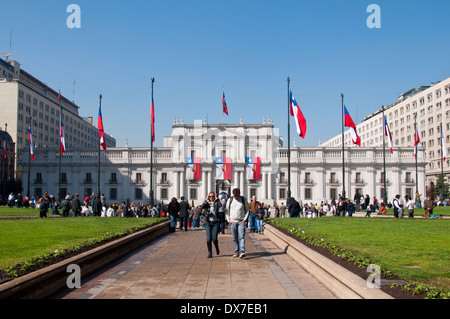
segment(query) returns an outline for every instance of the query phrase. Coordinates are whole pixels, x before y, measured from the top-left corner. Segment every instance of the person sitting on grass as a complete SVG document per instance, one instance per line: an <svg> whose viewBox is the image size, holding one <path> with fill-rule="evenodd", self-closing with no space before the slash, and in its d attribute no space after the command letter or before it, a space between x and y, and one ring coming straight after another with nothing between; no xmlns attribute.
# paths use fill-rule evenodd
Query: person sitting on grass
<svg viewBox="0 0 450 319"><path fill-rule="evenodd" d="M427 219L442 219L442 215L432 214L430 214L430 210L428 209L427 209L424 214L423 216Z"/></svg>
<svg viewBox="0 0 450 319"><path fill-rule="evenodd" d="M386 213L386 207L384 203L381 203L381 206L379 210L378 211L377 215L385 215Z"/></svg>
<svg viewBox="0 0 450 319"><path fill-rule="evenodd" d="M55 202L52 208L52 215L57 215L61 216L60 212L59 211L59 203L57 202Z"/></svg>

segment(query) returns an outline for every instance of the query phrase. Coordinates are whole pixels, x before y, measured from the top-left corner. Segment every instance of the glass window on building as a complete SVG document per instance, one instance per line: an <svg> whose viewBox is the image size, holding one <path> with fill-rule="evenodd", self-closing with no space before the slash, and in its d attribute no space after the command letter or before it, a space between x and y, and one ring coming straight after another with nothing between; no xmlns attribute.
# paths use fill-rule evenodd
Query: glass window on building
<svg viewBox="0 0 450 319"><path fill-rule="evenodd" d="M142 200L143 196L143 192L141 188L136 188L135 191L135 199L138 200Z"/></svg>
<svg viewBox="0 0 450 319"><path fill-rule="evenodd" d="M307 200L311 200L312 198L312 189L310 188L305 188L304 194L304 198Z"/></svg>
<svg viewBox="0 0 450 319"><path fill-rule="evenodd" d="M167 200L168 198L168 189L166 188L161 188L160 193L160 198L163 200Z"/></svg>
<svg viewBox="0 0 450 319"><path fill-rule="evenodd" d="M110 188L109 197L112 200L117 200L117 188Z"/></svg>

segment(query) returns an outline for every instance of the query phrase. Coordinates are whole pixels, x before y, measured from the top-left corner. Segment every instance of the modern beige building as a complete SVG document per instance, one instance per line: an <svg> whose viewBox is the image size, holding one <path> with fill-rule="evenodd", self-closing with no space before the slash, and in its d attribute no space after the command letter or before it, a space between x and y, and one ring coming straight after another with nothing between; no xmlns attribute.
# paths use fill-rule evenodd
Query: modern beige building
<svg viewBox="0 0 450 319"><path fill-rule="evenodd" d="M426 180L427 186L437 181L437 177L441 174L441 123L443 132L445 146L449 155L450 151L450 78L430 85L416 87L400 95L395 103L384 107L384 112L392 135L394 148L410 148L410 156L414 158L414 143L415 123L417 123L421 146L425 149L426 167ZM361 147L382 147L384 141L387 149L389 149L388 139L384 137L382 107L373 113L365 117L363 122L357 125L357 130L362 142ZM337 147L342 146L342 133L320 145L326 147ZM349 130L344 135L345 147L358 147L352 144ZM450 156L443 164L444 176L450 175Z"/></svg>
<svg viewBox="0 0 450 319"><path fill-rule="evenodd" d="M8 124L8 131L16 145L15 151L16 155L15 172L15 178L19 181L22 177L22 168L20 164L23 156L24 147L28 147L28 130L30 123L33 136L33 141L35 148L52 148L59 147L60 139L60 114L62 110L66 149L77 147L92 148L98 146L98 129L92 125L92 118L84 119L79 114L79 106L62 96L58 100L58 92L48 86L27 72L21 69L19 63L15 61L7 61L0 59L0 111L1 125ZM115 138L105 134L107 147L116 147Z"/></svg>

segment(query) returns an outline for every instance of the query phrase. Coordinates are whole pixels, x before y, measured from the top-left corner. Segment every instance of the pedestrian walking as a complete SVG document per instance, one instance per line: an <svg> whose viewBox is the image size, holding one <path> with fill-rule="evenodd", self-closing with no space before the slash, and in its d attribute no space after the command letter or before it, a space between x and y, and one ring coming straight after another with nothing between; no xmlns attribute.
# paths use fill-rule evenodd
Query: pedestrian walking
<svg viewBox="0 0 450 319"><path fill-rule="evenodd" d="M62 215L63 217L67 217L69 216L69 212L71 208L70 196L68 195L67 194L65 198L62 202L60 206L60 207L62 210Z"/></svg>
<svg viewBox="0 0 450 319"><path fill-rule="evenodd" d="M260 203L258 203L257 206L256 212L256 216L257 230L258 234L262 234L263 232L263 223L265 214Z"/></svg>
<svg viewBox="0 0 450 319"><path fill-rule="evenodd" d="M298 201L296 201L294 197L291 197L290 200L289 207L288 205L289 217L292 218L299 217L300 213L300 205Z"/></svg>
<svg viewBox="0 0 450 319"><path fill-rule="evenodd" d="M47 202L44 198L40 198L42 199L39 199L39 203L40 203L39 207L40 211L40 218L47 218L47 213L49 205L48 204L48 200Z"/></svg>
<svg viewBox="0 0 450 319"><path fill-rule="evenodd" d="M102 203L100 199L100 196L96 195L92 202L92 210L93 216L100 216L100 215L102 211Z"/></svg>
<svg viewBox="0 0 450 319"><path fill-rule="evenodd" d="M192 216L192 227L195 228L199 228L200 224L201 208L201 206L199 205L194 208L193 207Z"/></svg>
<svg viewBox="0 0 450 319"><path fill-rule="evenodd" d="M187 230L188 232L188 222L189 214L188 212L190 208L189 205L190 204L186 201L184 196L182 196L179 205L179 215L178 215L180 223L180 230L182 230L184 226L186 232Z"/></svg>
<svg viewBox="0 0 450 319"><path fill-rule="evenodd" d="M72 200L71 203L72 213L74 218L81 215L82 206L81 208L81 202L79 198L79 194L76 194Z"/></svg>
<svg viewBox="0 0 450 319"><path fill-rule="evenodd" d="M233 196L229 198L227 202L226 217L227 221L229 222L233 238L234 249L234 253L232 257L238 257L242 258L245 257L245 225L246 221L249 216L249 205L244 197L240 195L240 189L236 188L232 190Z"/></svg>
<svg viewBox="0 0 450 319"><path fill-rule="evenodd" d="M219 233L225 234L225 221L226 223L225 216L226 204L226 200L223 194L219 194L219 199L221 203L221 205L219 209L219 223L220 221L219 229Z"/></svg>
<svg viewBox="0 0 450 319"><path fill-rule="evenodd" d="M168 206L168 211L170 218L170 232L175 232L176 230L178 216L180 208L179 204L176 198L174 196Z"/></svg>
<svg viewBox="0 0 450 319"><path fill-rule="evenodd" d="M256 224L256 211L257 205L256 196L252 196L251 202L247 205L249 205L249 214L250 212L248 219L249 229L251 233L253 233L257 231Z"/></svg>
<svg viewBox="0 0 450 319"><path fill-rule="evenodd" d="M406 202L406 207L408 210L408 217L410 218L414 218L414 213L415 201L411 198L410 197L407 203Z"/></svg>
<svg viewBox="0 0 450 319"><path fill-rule="evenodd" d="M289 217L288 212L286 210L286 205L285 207L284 202L282 202L279 208L280 210L280 217L285 217L285 218Z"/></svg>
<svg viewBox="0 0 450 319"><path fill-rule="evenodd" d="M399 202L400 196L398 193L393 200L393 207L394 217L397 218L399 217L400 204Z"/></svg>
<svg viewBox="0 0 450 319"><path fill-rule="evenodd" d="M210 192L208 197L202 205L202 209L205 217L204 224L206 232L206 240L208 252L207 258L212 258L212 243L214 243L216 250L218 256L220 252L219 250L218 235L220 223L219 216L219 209L221 205L220 200L216 196L214 192Z"/></svg>

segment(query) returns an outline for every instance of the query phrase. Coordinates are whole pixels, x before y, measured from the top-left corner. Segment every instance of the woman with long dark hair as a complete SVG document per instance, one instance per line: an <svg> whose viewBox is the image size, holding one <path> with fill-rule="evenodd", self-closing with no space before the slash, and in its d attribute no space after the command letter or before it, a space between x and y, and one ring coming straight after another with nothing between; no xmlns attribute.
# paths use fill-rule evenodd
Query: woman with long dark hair
<svg viewBox="0 0 450 319"><path fill-rule="evenodd" d="M205 225L207 241L208 255L207 257L210 258L212 257L212 243L214 243L216 250L217 256L220 253L218 243L218 235L220 223L219 214L219 209L221 206L221 202L216 196L214 192L210 192L208 197L202 205L203 213L205 217Z"/></svg>

